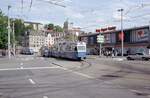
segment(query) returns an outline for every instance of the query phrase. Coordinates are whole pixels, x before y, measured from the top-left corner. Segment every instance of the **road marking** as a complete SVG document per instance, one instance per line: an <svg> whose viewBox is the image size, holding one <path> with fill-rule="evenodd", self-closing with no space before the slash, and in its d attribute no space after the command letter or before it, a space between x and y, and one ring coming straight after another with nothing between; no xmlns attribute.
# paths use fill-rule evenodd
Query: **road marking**
<svg viewBox="0 0 150 98"><path fill-rule="evenodd" d="M130 91L135 92L140 92L140 91L132 89L130 89Z"/></svg>
<svg viewBox="0 0 150 98"><path fill-rule="evenodd" d="M43 96L43 98L48 98L48 96Z"/></svg>
<svg viewBox="0 0 150 98"><path fill-rule="evenodd" d="M31 79L29 79L30 83L33 84L37 84Z"/></svg>
<svg viewBox="0 0 150 98"><path fill-rule="evenodd" d="M69 72L71 72L80 76L82 76L90 79L94 79L95 78L86 74L75 71L62 67L58 67L61 69L65 70Z"/></svg>
<svg viewBox="0 0 150 98"><path fill-rule="evenodd" d="M21 69L23 69L22 65L20 68Z"/></svg>
<svg viewBox="0 0 150 98"><path fill-rule="evenodd" d="M33 70L46 69L52 69L61 68L59 67L31 67L23 68L25 67L21 68L12 68L0 69L0 71L7 71L20 70Z"/></svg>
<svg viewBox="0 0 150 98"><path fill-rule="evenodd" d="M114 60L119 61L123 61L125 59L121 58L113 58Z"/></svg>

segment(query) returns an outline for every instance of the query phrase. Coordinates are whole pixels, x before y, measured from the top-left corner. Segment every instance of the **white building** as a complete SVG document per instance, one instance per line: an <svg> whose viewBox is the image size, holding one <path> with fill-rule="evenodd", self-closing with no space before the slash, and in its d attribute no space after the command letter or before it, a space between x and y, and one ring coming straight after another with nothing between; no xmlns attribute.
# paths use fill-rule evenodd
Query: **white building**
<svg viewBox="0 0 150 98"><path fill-rule="evenodd" d="M51 47L54 43L54 36L53 38L51 33L48 33L47 35L46 33L44 45L45 46Z"/></svg>
<svg viewBox="0 0 150 98"><path fill-rule="evenodd" d="M28 30L28 32L26 32L25 37L22 39L24 40L23 43L23 47L27 47L34 50L34 52L39 52L40 48L43 46L51 47L53 45L58 42L58 41L63 39L65 35L63 32L55 32L47 30L45 32L43 24L36 22L24 22L24 25L27 26L31 25L33 26L33 30Z"/></svg>
<svg viewBox="0 0 150 98"><path fill-rule="evenodd" d="M28 40L28 46L29 48L34 50L34 52L39 52L40 48L44 45L45 39L45 33L42 31L31 31L30 33L29 31Z"/></svg>

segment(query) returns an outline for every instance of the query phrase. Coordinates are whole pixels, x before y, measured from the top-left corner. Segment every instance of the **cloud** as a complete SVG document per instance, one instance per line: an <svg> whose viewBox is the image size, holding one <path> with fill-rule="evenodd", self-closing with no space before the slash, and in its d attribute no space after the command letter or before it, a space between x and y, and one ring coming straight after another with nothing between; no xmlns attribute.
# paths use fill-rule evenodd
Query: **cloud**
<svg viewBox="0 0 150 98"><path fill-rule="evenodd" d="M121 21L119 20L121 20L121 16L120 12L114 12L112 16L113 18L113 19ZM127 20L131 19L127 16L123 15L122 18L123 16L123 20Z"/></svg>
<svg viewBox="0 0 150 98"><path fill-rule="evenodd" d="M73 1L71 0L64 0L64 2L68 2L71 3Z"/></svg>
<svg viewBox="0 0 150 98"><path fill-rule="evenodd" d="M75 19L83 19L85 16L81 13L75 10L71 7L69 7L64 10L66 17L69 17Z"/></svg>

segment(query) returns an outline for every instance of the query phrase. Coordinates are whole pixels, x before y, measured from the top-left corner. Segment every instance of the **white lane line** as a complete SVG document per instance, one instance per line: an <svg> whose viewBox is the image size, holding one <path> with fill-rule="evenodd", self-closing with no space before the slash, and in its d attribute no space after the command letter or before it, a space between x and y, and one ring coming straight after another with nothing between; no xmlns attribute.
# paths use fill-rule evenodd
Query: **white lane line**
<svg viewBox="0 0 150 98"><path fill-rule="evenodd" d="M23 68L25 67L21 68L12 68L0 69L0 71L7 71L20 70L33 70L46 69L52 69L61 68L59 67L31 67Z"/></svg>
<svg viewBox="0 0 150 98"><path fill-rule="evenodd" d="M20 68L21 69L23 69L22 65Z"/></svg>
<svg viewBox="0 0 150 98"><path fill-rule="evenodd" d="M43 96L43 98L48 98L48 96Z"/></svg>
<svg viewBox="0 0 150 98"><path fill-rule="evenodd" d="M37 84L31 79L27 79L29 80L31 84Z"/></svg>
<svg viewBox="0 0 150 98"><path fill-rule="evenodd" d="M62 67L58 67L61 69L65 70L69 72L71 72L80 76L82 76L90 79L94 79L95 78L86 74L75 71Z"/></svg>

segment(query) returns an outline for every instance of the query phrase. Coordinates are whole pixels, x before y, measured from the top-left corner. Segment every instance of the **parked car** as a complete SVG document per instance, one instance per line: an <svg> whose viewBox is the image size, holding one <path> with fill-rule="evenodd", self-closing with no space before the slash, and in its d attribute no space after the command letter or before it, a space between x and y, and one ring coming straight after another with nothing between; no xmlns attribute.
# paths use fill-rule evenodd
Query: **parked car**
<svg viewBox="0 0 150 98"><path fill-rule="evenodd" d="M21 54L29 55L33 55L34 53L33 49L25 48L26 49L22 49Z"/></svg>
<svg viewBox="0 0 150 98"><path fill-rule="evenodd" d="M142 53L134 53L136 54L132 54L127 56L127 60L147 60L145 61L150 60L150 55L146 55Z"/></svg>

